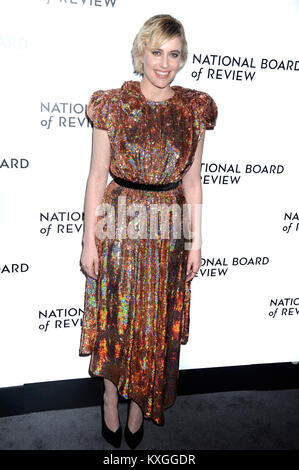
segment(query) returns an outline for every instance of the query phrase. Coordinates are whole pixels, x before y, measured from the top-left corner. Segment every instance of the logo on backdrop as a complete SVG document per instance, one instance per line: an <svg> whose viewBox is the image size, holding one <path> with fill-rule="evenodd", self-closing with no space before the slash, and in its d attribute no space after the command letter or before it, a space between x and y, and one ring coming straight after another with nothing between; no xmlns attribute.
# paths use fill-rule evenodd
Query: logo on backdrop
<svg viewBox="0 0 299 470"><path fill-rule="evenodd" d="M276 298L270 299L269 307L271 308L267 315L271 318L284 318L299 317L299 297L287 297L285 298Z"/></svg>
<svg viewBox="0 0 299 470"><path fill-rule="evenodd" d="M47 102L45 101L40 103L41 121L41 126L47 130L51 129L55 127L66 128L73 128L92 127L88 120L85 113L88 105L79 103L57 102Z"/></svg>
<svg viewBox="0 0 299 470"><path fill-rule="evenodd" d="M53 329L67 329L77 327L81 327L82 325L83 310L79 308L71 308L67 309L61 308L50 310L39 310L38 315L39 324L38 329L42 332L47 332Z"/></svg>
<svg viewBox="0 0 299 470"><path fill-rule="evenodd" d="M254 257L232 257L231 259L221 258L202 258L199 273L202 277L222 277L227 275L229 268L233 267L244 268L247 272L255 267L266 266L270 261L268 257L263 257L258 256Z"/></svg>
<svg viewBox="0 0 299 470"><path fill-rule="evenodd" d="M10 169L25 169L29 167L29 162L30 161L25 158L15 157L7 157L1 158L0 156L0 169L5 169L3 168Z"/></svg>
<svg viewBox="0 0 299 470"><path fill-rule="evenodd" d="M284 213L284 219L283 226L282 230L287 234L296 232L299 233L299 213L297 212L290 211Z"/></svg>
<svg viewBox="0 0 299 470"><path fill-rule="evenodd" d="M258 59L243 57L236 57L227 55L223 56L215 54L193 54L192 62L194 69L191 73L192 78L197 81L202 78L221 80L244 81L253 81L256 74L256 69L263 70L294 72L299 71L299 60L295 60L291 59L283 60L275 58L264 58Z"/></svg>
<svg viewBox="0 0 299 470"><path fill-rule="evenodd" d="M51 235L62 234L69 234L80 233L83 227L84 213L76 212L60 211L62 212L40 212L40 221L41 225L40 232L43 235L47 237Z"/></svg>
<svg viewBox="0 0 299 470"><path fill-rule="evenodd" d="M76 6L97 7L107 7L111 6L114 7L116 3L116 0L43 0L47 5L52 4L59 4Z"/></svg>
<svg viewBox="0 0 299 470"><path fill-rule="evenodd" d="M232 164L224 162L222 163L206 163L202 162L201 167L202 171L201 178L203 184L233 184L231 185L238 184L244 174L249 174L254 175L258 174L269 175L278 175L283 173L285 169L283 165L275 164L260 164L252 163Z"/></svg>
<svg viewBox="0 0 299 470"><path fill-rule="evenodd" d="M26 263L17 262L13 263L5 264L1 265L0 263L0 274L19 274L26 273L29 269L29 265Z"/></svg>

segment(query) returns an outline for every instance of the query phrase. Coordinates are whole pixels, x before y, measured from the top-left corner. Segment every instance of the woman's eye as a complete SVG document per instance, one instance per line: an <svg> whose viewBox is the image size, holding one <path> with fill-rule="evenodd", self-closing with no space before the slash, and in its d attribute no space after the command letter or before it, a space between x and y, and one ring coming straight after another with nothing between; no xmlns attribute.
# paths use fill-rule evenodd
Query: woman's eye
<svg viewBox="0 0 299 470"><path fill-rule="evenodd" d="M178 53L172 53L172 57L176 58L180 55ZM151 52L155 55L160 54L160 51L153 51Z"/></svg>

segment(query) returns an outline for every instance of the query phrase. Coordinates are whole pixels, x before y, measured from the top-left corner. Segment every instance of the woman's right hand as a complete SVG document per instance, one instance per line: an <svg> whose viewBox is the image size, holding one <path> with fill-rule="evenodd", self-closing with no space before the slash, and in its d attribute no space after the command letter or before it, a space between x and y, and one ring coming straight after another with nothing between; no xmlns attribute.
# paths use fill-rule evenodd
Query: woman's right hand
<svg viewBox="0 0 299 470"><path fill-rule="evenodd" d="M98 271L99 261L98 251L95 242L90 241L86 244L83 245L83 248L80 261L80 264L83 272L90 277L97 279L98 275Z"/></svg>

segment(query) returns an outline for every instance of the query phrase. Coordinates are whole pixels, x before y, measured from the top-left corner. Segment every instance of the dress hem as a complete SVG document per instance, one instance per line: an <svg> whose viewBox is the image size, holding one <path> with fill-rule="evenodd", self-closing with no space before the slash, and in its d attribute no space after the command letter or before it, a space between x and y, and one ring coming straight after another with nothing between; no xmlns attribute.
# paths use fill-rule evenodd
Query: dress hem
<svg viewBox="0 0 299 470"><path fill-rule="evenodd" d="M165 419L161 420L161 422L159 422L154 418L151 416L147 416L144 411L144 407L141 404L138 399L136 400L133 396L129 396L125 395L120 392L120 385L117 385L114 380L109 377L106 375L100 374L96 374L91 371L90 370L90 374L94 377L101 377L101 378L110 380L116 387L119 395L127 400L129 400L133 399L139 406L142 410L144 419L152 420L156 425L160 426L164 426L165 424ZM175 401L163 407L164 410L169 408L175 404Z"/></svg>

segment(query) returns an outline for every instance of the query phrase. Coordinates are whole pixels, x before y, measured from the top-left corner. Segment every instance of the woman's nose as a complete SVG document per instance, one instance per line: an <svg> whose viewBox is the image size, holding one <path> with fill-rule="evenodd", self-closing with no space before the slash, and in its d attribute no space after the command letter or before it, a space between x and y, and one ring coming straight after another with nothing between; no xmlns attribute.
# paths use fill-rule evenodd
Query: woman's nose
<svg viewBox="0 0 299 470"><path fill-rule="evenodd" d="M165 68L169 67L168 66L168 57L166 53L163 57L162 55L162 63L161 65Z"/></svg>

